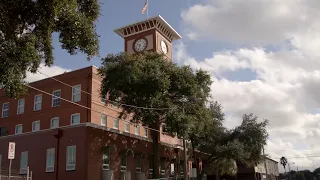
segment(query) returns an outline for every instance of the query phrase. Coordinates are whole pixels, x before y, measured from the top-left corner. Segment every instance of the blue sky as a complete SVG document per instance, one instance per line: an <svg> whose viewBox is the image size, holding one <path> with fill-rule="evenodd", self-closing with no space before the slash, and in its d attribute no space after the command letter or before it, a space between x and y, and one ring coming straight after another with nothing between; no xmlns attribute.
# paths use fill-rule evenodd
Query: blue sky
<svg viewBox="0 0 320 180"><path fill-rule="evenodd" d="M97 32L100 36L100 56L103 57L110 53L117 53L123 51L124 44L123 39L113 32L113 30L124 25L139 21L147 18L146 14L142 16L141 10L146 0L136 0L132 1L124 0L109 0L103 2L101 5L101 15L96 24L97 26ZM160 15L183 36L182 28L183 28L181 17L181 11L188 8L196 1L194 0L149 0L149 16ZM69 55L65 50L61 49L57 33L54 36L54 47L55 65L69 69L77 69L91 65L100 66L100 58L97 57L88 62L83 54L79 54L74 56ZM213 47L207 46L205 42L202 43L204 44L200 45L194 43L188 44L188 50L196 57L200 57L211 56L211 54ZM206 51L206 47L210 47L210 51ZM200 52L196 51L199 49L204 49ZM184 41L188 41L185 38Z"/></svg>

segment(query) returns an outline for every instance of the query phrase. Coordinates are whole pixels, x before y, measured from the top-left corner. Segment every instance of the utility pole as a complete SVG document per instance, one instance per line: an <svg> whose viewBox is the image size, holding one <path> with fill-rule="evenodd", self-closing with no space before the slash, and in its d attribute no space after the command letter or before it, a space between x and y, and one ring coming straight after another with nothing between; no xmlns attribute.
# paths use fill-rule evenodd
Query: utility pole
<svg viewBox="0 0 320 180"><path fill-rule="evenodd" d="M183 139L183 148L184 154L183 152L184 156L184 180L188 180L188 176L187 174L188 170L187 157L187 152L186 148L187 150L186 144L186 140L184 136ZM183 104L183 108L182 106L183 111L183 115L185 115L185 103L187 100L186 98L182 98L181 100Z"/></svg>

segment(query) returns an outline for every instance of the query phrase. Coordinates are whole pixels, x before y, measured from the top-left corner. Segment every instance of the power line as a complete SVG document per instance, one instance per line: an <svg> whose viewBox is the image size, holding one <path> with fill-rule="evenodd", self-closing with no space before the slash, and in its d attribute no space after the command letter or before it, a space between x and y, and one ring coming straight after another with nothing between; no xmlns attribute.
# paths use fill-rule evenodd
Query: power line
<svg viewBox="0 0 320 180"><path fill-rule="evenodd" d="M152 108L136 106L128 104L124 104L122 103L119 105L124 106L140 109L151 110L162 110L177 109L175 108ZM53 79L53 80L65 85L72 88L74 87L57 79L42 72L38 70L39 73L48 77L49 78ZM74 88L78 90L79 90L84 93L89 95L92 96L92 94L88 92L83 90L80 88ZM101 98L103 97L100 98L104 101L107 101L113 103L117 103L119 102L109 100L105 98Z"/></svg>
<svg viewBox="0 0 320 180"><path fill-rule="evenodd" d="M86 109L89 110L93 111L112 118L121 120L122 121L127 122L131 124L133 124L132 122L128 121L129 120L119 119L121 118L111 116L104 113L100 111L95 110L86 106L84 106L82 105L69 100L59 97L47 92L34 87L29 85L30 84L23 84L26 86L37 91L41 92L50 96L55 97L72 104ZM148 126L140 126L146 129L152 130L153 131L160 132L160 130L155 129L147 127ZM134 123L134 124L138 124L139 123Z"/></svg>

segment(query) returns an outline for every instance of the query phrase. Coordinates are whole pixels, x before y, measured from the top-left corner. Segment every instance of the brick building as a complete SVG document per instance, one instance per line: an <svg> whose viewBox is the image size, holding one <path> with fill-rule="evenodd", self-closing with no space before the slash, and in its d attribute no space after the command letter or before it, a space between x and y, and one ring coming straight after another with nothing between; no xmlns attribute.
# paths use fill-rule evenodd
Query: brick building
<svg viewBox="0 0 320 180"><path fill-rule="evenodd" d="M12 167L19 170L23 175L28 167L33 171L33 180L67 180L71 179L84 180L99 180L116 179L130 179L134 180L152 178L153 171L152 160L152 141L149 130L139 125L135 125L117 118L121 110L116 103L109 103L101 99L99 95L101 80L97 73L97 68L93 66L66 73L50 78L31 83L27 95L15 99L11 99L5 96L4 92L0 88L0 105L1 109L0 126L0 169L9 167L8 152L8 142L16 142L16 156L12 163ZM182 37L167 23L159 15L140 22L115 30L125 41L125 51L132 53L144 51L154 51L164 53L170 61L172 54L172 41ZM165 134L160 132L160 141L161 173L164 178L181 173L182 167L182 142L178 139ZM192 167L191 159L188 166Z"/></svg>

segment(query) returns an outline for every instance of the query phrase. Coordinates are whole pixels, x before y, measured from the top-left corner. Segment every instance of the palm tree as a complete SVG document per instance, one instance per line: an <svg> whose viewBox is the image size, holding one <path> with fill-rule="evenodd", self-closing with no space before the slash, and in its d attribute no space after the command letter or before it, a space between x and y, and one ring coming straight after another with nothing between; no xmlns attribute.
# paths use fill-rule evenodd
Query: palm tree
<svg viewBox="0 0 320 180"><path fill-rule="evenodd" d="M280 163L283 165L285 172L286 175L286 168L285 168L288 162L286 157L281 157L280 159ZM290 172L289 171L289 173L290 173Z"/></svg>

